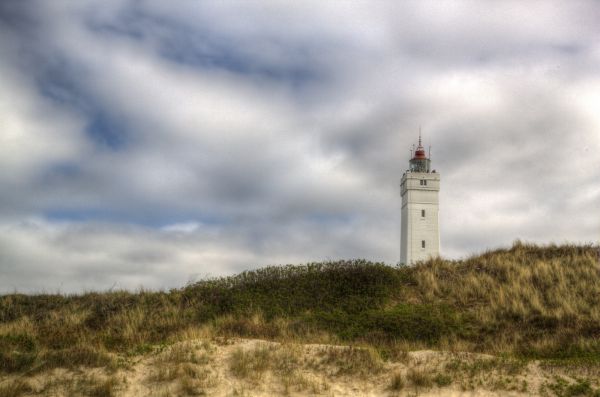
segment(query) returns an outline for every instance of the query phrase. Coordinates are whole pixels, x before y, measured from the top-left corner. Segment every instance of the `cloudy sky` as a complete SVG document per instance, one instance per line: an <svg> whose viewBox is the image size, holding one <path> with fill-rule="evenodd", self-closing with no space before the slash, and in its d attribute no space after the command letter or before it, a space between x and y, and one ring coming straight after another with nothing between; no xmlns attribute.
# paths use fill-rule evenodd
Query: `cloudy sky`
<svg viewBox="0 0 600 397"><path fill-rule="evenodd" d="M418 2L283 2L107 1L5 1L0 2L0 292L71 292L117 288L173 288L203 277L229 274L266 265L360 257L394 264L399 260L400 216L399 182L421 125L425 146L432 145L433 166L442 174L440 221L443 257L457 258L510 244L516 239L539 242L597 242L600 235L600 3L592 1Z"/></svg>

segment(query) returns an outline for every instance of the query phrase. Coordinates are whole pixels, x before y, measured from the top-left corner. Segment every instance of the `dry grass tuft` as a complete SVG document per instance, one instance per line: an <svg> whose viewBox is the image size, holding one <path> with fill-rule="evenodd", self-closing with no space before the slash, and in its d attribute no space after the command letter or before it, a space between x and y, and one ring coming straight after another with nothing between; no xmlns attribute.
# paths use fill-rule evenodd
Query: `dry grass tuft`
<svg viewBox="0 0 600 397"><path fill-rule="evenodd" d="M397 372L392 375L389 387L390 390L394 391L398 391L402 390L405 386L405 381L404 376L399 372Z"/></svg>
<svg viewBox="0 0 600 397"><path fill-rule="evenodd" d="M29 383L23 380L17 379L15 380L7 381L0 383L0 397L19 397L25 394L32 392L33 390Z"/></svg>
<svg viewBox="0 0 600 397"><path fill-rule="evenodd" d="M105 379L96 379L94 378L90 379L88 383L83 385L82 395L92 397L110 397L115 396L115 390L118 386L119 382L116 377L109 377Z"/></svg>
<svg viewBox="0 0 600 397"><path fill-rule="evenodd" d="M161 384L170 384L177 381L177 387L172 392L177 395L207 395L207 390L217 385L217 379L207 365L214 361L213 355L215 351L215 347L207 341L204 341L200 344L188 341L178 343L167 348L156 356L152 363L152 369L147 379L149 382ZM168 387L162 392L167 393L172 393Z"/></svg>
<svg viewBox="0 0 600 397"><path fill-rule="evenodd" d="M430 374L423 369L411 368L407 374L407 379L414 387L419 388L429 388L433 386L433 380Z"/></svg>
<svg viewBox="0 0 600 397"><path fill-rule="evenodd" d="M209 342L205 341L199 345L193 342L188 341L186 342L180 342L169 347L162 352L156 357L155 362L157 364L167 363L172 364L190 363L203 365L212 361L212 355L214 352L214 347Z"/></svg>
<svg viewBox="0 0 600 397"><path fill-rule="evenodd" d="M229 368L233 375L239 378L245 378L260 379L264 373L270 368L274 348L270 346L265 345L247 350L240 348L236 349L231 356Z"/></svg>
<svg viewBox="0 0 600 397"><path fill-rule="evenodd" d="M356 375L364 377L382 372L383 366L383 361L378 351L372 347L342 347L334 346L323 348L320 353L321 358L320 365L325 365L334 369L336 375Z"/></svg>

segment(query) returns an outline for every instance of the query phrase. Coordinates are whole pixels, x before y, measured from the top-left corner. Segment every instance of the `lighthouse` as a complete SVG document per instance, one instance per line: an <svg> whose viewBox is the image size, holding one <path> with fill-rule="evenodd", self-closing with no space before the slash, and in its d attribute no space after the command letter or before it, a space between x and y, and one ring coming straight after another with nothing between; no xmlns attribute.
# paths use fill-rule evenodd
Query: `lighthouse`
<svg viewBox="0 0 600 397"><path fill-rule="evenodd" d="M438 256L440 243L438 218L439 206L440 174L431 169L431 159L425 152L421 140L421 135L419 134L418 146L411 155L409 162L409 169L403 174L400 185L401 195L401 239L400 248L401 258L400 262L407 265L414 264L415 262Z"/></svg>

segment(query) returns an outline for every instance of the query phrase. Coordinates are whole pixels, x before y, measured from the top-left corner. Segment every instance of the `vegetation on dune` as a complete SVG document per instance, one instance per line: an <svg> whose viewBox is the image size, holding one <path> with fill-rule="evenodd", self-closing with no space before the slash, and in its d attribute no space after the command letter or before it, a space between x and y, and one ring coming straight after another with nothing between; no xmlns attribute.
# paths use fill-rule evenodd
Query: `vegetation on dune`
<svg viewBox="0 0 600 397"><path fill-rule="evenodd" d="M312 342L346 342L372 345L383 358L396 354L399 346L414 346L450 350L467 350L509 355L513 357L600 362L600 267L597 246L539 246L517 243L510 248L492 251L460 261L434 259L409 267L396 267L358 260L266 268L242 273L236 276L202 281L170 292L124 292L90 293L72 296L11 294L0 297L0 374L32 372L59 367L119 367L119 356L146 352L192 335L237 336ZM392 389L402 388L402 378L393 381Z"/></svg>

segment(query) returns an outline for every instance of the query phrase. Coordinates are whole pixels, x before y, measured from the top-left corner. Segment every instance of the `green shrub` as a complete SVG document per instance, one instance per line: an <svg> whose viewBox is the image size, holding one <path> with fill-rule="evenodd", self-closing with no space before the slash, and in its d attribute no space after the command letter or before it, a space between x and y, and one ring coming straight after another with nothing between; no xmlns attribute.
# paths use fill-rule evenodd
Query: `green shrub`
<svg viewBox="0 0 600 397"><path fill-rule="evenodd" d="M27 370L31 368L35 362L38 354L37 349L37 341L33 336L23 333L18 334L10 334L0 335L0 371L5 372L19 372Z"/></svg>
<svg viewBox="0 0 600 397"><path fill-rule="evenodd" d="M452 378L448 375L444 374L438 374L433 378L433 382L439 387L449 386L452 382Z"/></svg>
<svg viewBox="0 0 600 397"><path fill-rule="evenodd" d="M336 333L344 339L349 340L359 339L392 341L400 339L433 343L438 341L443 336L457 335L464 332L465 325L462 319L453 309L446 305L424 304L404 304L400 303L388 309L379 309L350 313L339 310L335 310L327 312L321 311L314 314L315 320L325 329Z"/></svg>
<svg viewBox="0 0 600 397"><path fill-rule="evenodd" d="M63 349L56 349L47 351L40 355L40 360L44 369L63 368L75 369L80 366L85 367L113 367L117 364L115 358L109 354L99 349L92 346L72 346L74 347Z"/></svg>
<svg viewBox="0 0 600 397"><path fill-rule="evenodd" d="M399 272L393 268L380 263L371 263L361 260L324 263L316 263L300 266L287 266L269 267L257 270L244 272L236 276L200 282L184 290L184 301L199 303L204 317L209 313L216 315L232 313L244 314L248 312L261 312L269 319L276 316L297 315L312 310L331 310L338 309L347 312L358 312L380 306L388 301L393 291L399 284Z"/></svg>

